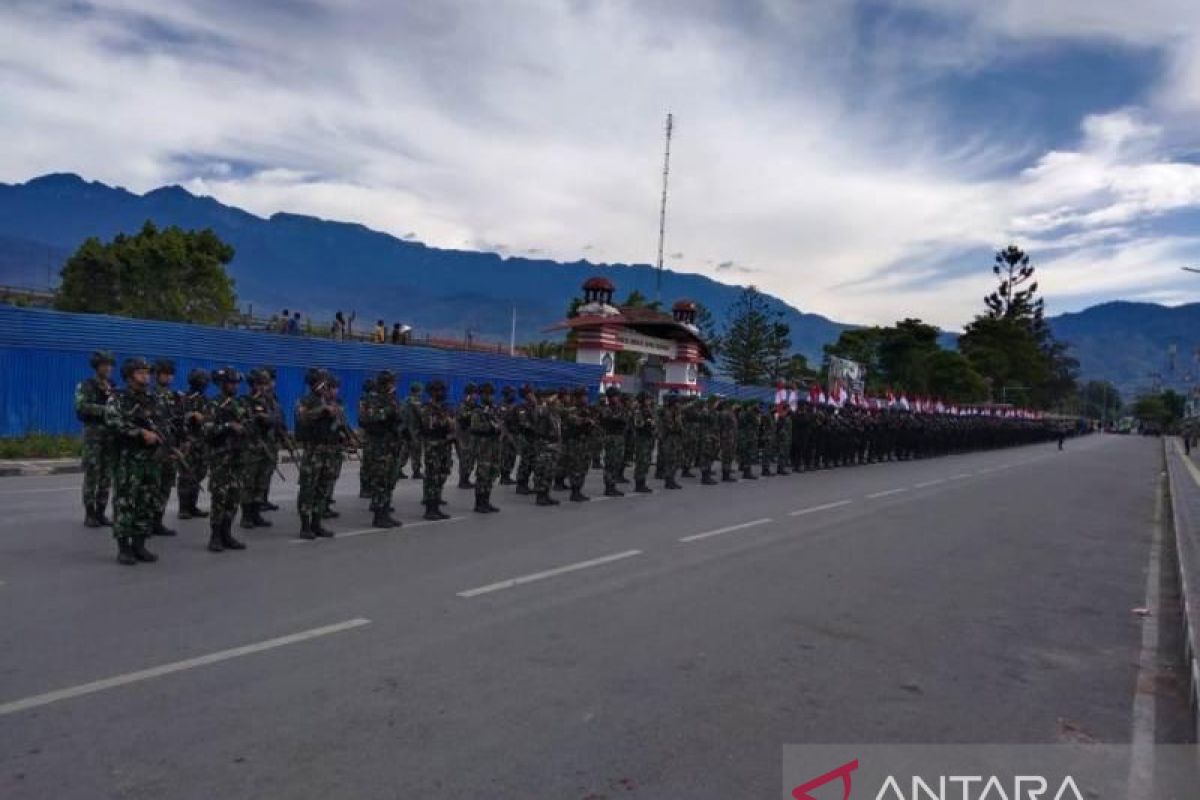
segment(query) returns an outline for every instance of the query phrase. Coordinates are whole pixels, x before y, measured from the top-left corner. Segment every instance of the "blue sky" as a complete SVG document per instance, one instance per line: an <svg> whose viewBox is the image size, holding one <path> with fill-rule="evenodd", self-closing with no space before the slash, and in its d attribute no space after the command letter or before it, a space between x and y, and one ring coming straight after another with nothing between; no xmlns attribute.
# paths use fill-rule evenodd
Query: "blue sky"
<svg viewBox="0 0 1200 800"><path fill-rule="evenodd" d="M350 220L438 246L557 258L647 262L654 258L663 117L676 113L667 250L671 267L772 290L798 307L847 321L883 323L914 315L953 329L971 318L989 287L991 251L1014 241L1031 251L1052 312L1118 298L1176 303L1200 300L1200 280L1179 268L1200 261L1200 4L1192 0L794 1L635 0L540 2L372 2L368 0L156 0L11 0L0 7L6 46L0 56L0 117L9 135L0 157L0 180L15 183L49 171L71 171L141 192L171 182L264 215L283 210Z"/></svg>

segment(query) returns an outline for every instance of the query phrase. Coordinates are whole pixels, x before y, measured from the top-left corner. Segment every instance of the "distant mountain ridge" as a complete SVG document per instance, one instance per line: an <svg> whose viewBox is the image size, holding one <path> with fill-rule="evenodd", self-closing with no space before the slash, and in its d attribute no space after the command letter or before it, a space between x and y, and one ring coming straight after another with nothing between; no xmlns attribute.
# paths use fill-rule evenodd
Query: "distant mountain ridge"
<svg viewBox="0 0 1200 800"><path fill-rule="evenodd" d="M635 289L653 298L656 274L650 265L563 263L542 259L504 258L492 253L437 249L354 224L280 212L265 219L206 197L198 197L178 186L163 187L140 195L68 174L51 174L20 184L0 184L0 284L45 286L46 258L62 259L90 235L108 239L119 232L134 232L149 218L157 224L212 229L237 249L230 269L240 301L265 314L288 307L320 320L331 319L336 310L357 311L360 327L381 319L409 324L424 332L462 337L468 329L477 336L507 341L513 309L516 305L518 341L546 338L543 329L561 319L586 278L601 272L617 285L619 299ZM663 276L664 300L668 304L683 296L704 304L721 320L741 289L705 277L666 270ZM846 326L815 314L804 313L773 296L769 298L791 325L794 348L814 359Z"/></svg>
<svg viewBox="0 0 1200 800"><path fill-rule="evenodd" d="M586 277L603 273L617 285L619 299L634 289L653 297L656 273L650 265L563 263L544 259L506 258L490 253L438 249L369 229L362 225L281 212L265 219L172 185L139 195L71 174L49 174L21 184L0 184L0 284L41 287L88 235L108 239L120 232L134 232L147 220L190 228L210 227L237 249L231 268L240 300L264 315L285 308L299 310L317 320L330 319L336 310L358 310L358 326L368 326L378 318L414 325L418 330L461 338L467 330L480 337L506 341L515 304L519 342L553 337L542 330L560 319ZM1200 304L1168 307L1147 303L1111 302L1048 319L1056 336L1070 343L1081 364L1083 378L1109 379L1128 396L1157 384L1182 389L1200 380L1200 363L1193 357L1200 340ZM703 303L721 320L741 289L703 276L666 271L663 282L666 303L684 296ZM798 310L778 298L769 298L790 323L794 347L812 360L849 325ZM942 344L953 347L955 333L945 333Z"/></svg>

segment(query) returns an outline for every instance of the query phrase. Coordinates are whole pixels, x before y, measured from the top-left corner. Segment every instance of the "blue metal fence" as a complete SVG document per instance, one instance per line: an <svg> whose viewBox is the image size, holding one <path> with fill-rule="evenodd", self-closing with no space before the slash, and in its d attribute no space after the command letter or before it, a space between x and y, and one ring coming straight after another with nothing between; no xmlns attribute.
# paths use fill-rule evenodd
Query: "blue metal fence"
<svg viewBox="0 0 1200 800"><path fill-rule="evenodd" d="M405 394L412 382L445 381L455 402L467 383L491 381L495 386L528 384L538 387L582 384L595 388L601 375L598 366L419 347L346 342L98 315L75 314L0 305L0 435L9 436L30 432L73 433L81 429L72 411L74 386L90 373L87 356L95 349L112 349L119 359L135 355L172 358L177 366L176 387L185 388L187 371L195 367L210 369L229 364L244 372L256 366L271 365L278 369L278 393L289 415L303 388L303 374L308 367L327 367L342 379L342 396L352 420L364 378L386 368L399 374L398 389Z"/></svg>

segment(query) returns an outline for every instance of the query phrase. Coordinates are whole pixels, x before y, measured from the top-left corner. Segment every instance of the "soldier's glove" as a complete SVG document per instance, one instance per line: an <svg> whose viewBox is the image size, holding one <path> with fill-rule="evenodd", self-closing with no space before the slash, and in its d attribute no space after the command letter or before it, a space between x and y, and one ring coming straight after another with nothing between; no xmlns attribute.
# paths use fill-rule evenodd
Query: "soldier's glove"
<svg viewBox="0 0 1200 800"><path fill-rule="evenodd" d="M155 445L161 443L161 438L154 432L143 428L141 432L141 437L144 443L148 445Z"/></svg>

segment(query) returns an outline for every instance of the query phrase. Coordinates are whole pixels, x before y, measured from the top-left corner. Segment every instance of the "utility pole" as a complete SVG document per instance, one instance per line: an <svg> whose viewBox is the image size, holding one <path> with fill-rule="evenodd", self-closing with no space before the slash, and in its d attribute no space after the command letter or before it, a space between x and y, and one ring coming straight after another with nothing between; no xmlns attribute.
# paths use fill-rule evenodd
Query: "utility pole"
<svg viewBox="0 0 1200 800"><path fill-rule="evenodd" d="M666 117L665 134L665 146L662 179L662 188L660 210L660 219L656 269L656 301L662 302L662 275L664 255L665 225L669 170L670 148L673 129L673 115L669 112Z"/></svg>
<svg viewBox="0 0 1200 800"><path fill-rule="evenodd" d="M515 353L516 319L516 308L515 303L512 306L512 314L510 336L510 346L509 355L514 357Z"/></svg>

